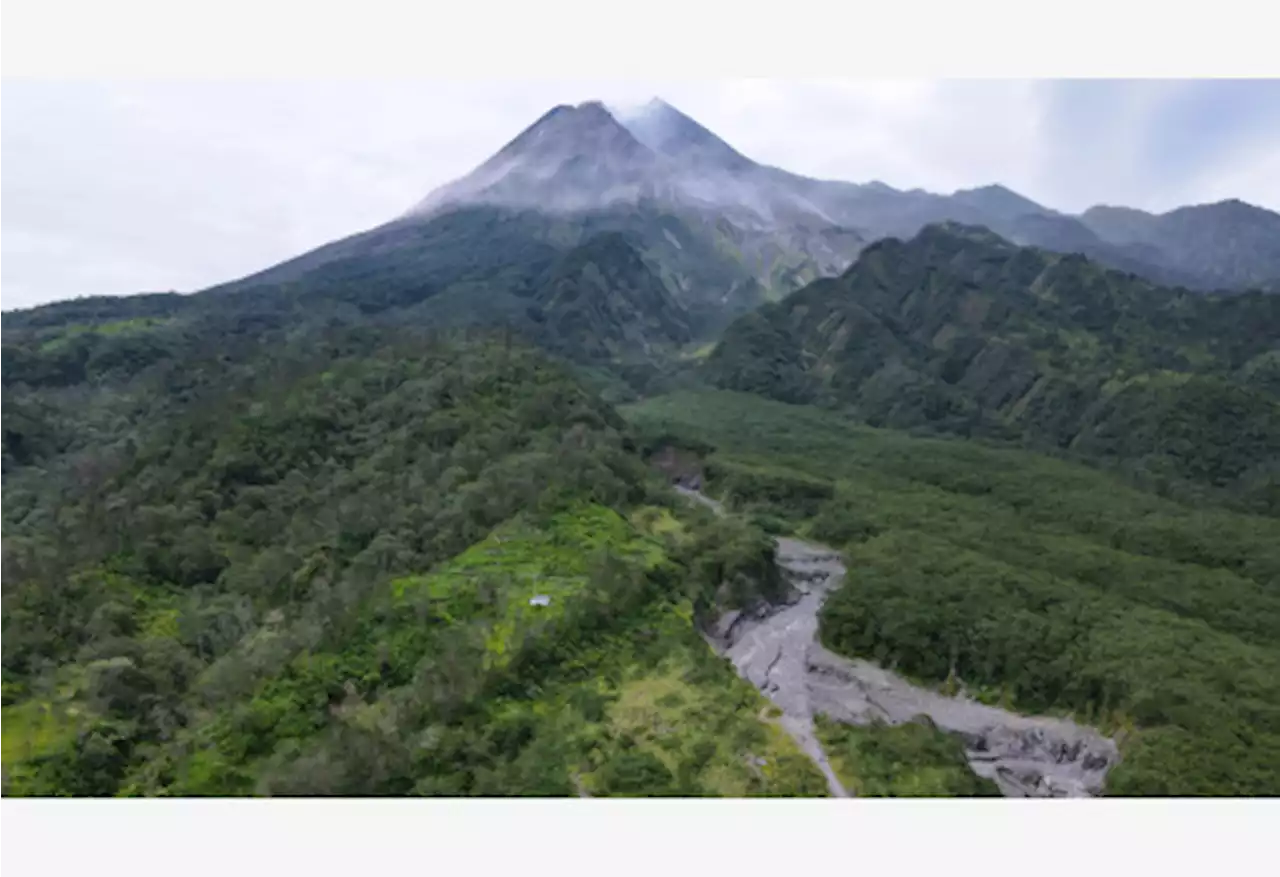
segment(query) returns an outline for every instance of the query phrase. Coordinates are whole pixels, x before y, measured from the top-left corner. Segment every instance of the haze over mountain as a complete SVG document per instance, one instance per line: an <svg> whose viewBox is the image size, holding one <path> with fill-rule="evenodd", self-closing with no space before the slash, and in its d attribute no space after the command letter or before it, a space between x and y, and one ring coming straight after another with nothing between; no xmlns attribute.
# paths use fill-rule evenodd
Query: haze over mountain
<svg viewBox="0 0 1280 877"><path fill-rule="evenodd" d="M600 102L554 108L469 175L434 192L412 210L409 215L428 216L450 206L487 204L552 212L572 212L651 202L669 209L712 211L748 228L771 228L790 223L835 222L822 205L806 197L802 178L760 166L740 154L702 125L657 98L638 109L616 117Z"/></svg>
<svg viewBox="0 0 1280 877"><path fill-rule="evenodd" d="M179 86L138 83L8 83L5 134L4 307L10 309L75 296L158 290L194 291L237 278L401 214L435 188L464 175L554 105L602 97L607 107L635 107L659 93L755 162L826 180L882 180L904 191L951 192L997 181L1045 206L1077 216L1094 204L1128 205L1155 212L1238 197L1280 211L1272 157L1280 152L1280 128L1275 123L1276 82L1230 80L1168 81L718 81L700 82L565 82L409 83L219 83Z"/></svg>
<svg viewBox="0 0 1280 877"><path fill-rule="evenodd" d="M486 249L484 261L526 264L518 253L575 246L597 231L624 232L691 314L694 333L702 336L766 299L776 299L815 279L845 270L868 242L887 236L910 237L927 224L947 221L986 226L1012 242L1063 252L1076 252L1159 283L1201 289L1267 286L1280 272L1280 215L1238 202L1184 208L1142 223L1109 221L1103 207L1078 218L1052 210L997 184L948 194L898 190L884 184L816 180L754 162L688 116L657 98L635 110L614 112L598 101L554 107L467 175L428 194L402 216L374 230L339 241L230 285L239 288L396 270L406 282L452 283L457 277L436 269L444 258L474 263L472 249ZM518 236L495 254L492 227L496 221ZM475 216L475 234L461 229Z"/></svg>
<svg viewBox="0 0 1280 877"><path fill-rule="evenodd" d="M521 295L555 259L599 233L623 232L690 314L696 333L702 335L767 298L770 289L786 290L848 264L863 243L859 236L818 219L778 224L745 207L727 218L723 193L714 201L714 185L699 184L681 160L661 155L643 145L600 104L553 109L472 174L432 194L410 213L374 230L336 242L220 289L224 291L300 284L315 288L355 280L429 289L422 297L447 292L460 284L484 282L483 296Z"/></svg>

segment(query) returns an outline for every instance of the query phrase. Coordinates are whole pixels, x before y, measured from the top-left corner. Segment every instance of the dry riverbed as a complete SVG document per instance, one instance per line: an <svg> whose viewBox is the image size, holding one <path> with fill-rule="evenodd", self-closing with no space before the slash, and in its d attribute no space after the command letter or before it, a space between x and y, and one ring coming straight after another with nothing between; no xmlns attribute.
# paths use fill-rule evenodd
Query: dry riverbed
<svg viewBox="0 0 1280 877"><path fill-rule="evenodd" d="M816 714L853 725L866 725L878 720L896 725L926 715L938 728L962 737L972 771L995 782L1004 795L1012 797L1087 797L1101 793L1107 772L1120 758L1115 742L1093 729L1059 718L1023 716L961 696L947 696L916 685L870 662L844 658L825 649L817 641L819 612L828 593L843 583L847 572L839 555L832 550L797 539L778 538L777 559L794 589L782 605L761 605L748 612L727 612L708 635L713 646L733 663L739 674L757 687L782 713L780 722L825 775L834 796L849 796L831 767L813 728ZM678 488L682 494L722 512L719 504L699 492Z"/></svg>

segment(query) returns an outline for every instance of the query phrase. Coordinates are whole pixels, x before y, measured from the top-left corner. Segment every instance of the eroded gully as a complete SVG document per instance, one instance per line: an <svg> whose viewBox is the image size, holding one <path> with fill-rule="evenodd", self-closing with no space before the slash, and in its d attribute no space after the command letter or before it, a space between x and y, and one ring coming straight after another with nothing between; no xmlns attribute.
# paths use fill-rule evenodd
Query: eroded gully
<svg viewBox="0 0 1280 877"><path fill-rule="evenodd" d="M740 676L754 684L783 713L778 720L823 773L834 796L850 796L833 771L813 728L816 714L853 725L865 725L877 720L899 725L923 714L941 729L962 738L971 770L993 781L1008 797L1087 797L1101 793L1107 771L1120 759L1116 743L1097 731L1064 719L1020 715L961 696L947 696L915 685L870 662L843 658L818 644L818 614L828 594L842 583L846 571L838 552L797 539L778 538L776 559L793 588L785 602L726 613L706 635L715 649L732 662ZM677 487L682 494L723 513L720 504L699 492Z"/></svg>

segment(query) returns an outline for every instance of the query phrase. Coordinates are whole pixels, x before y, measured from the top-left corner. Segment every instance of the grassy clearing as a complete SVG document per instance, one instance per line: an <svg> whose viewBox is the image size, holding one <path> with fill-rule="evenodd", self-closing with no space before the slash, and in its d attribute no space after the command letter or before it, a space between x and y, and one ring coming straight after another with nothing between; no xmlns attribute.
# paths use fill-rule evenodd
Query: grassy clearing
<svg viewBox="0 0 1280 877"><path fill-rule="evenodd" d="M74 741L77 727L75 707L46 700L32 700L3 708L3 764L7 768L18 763L43 757L63 749Z"/></svg>
<svg viewBox="0 0 1280 877"><path fill-rule="evenodd" d="M486 640L488 660L499 666L505 663L521 638L532 629L550 624L564 615L566 607L587 585L591 560L606 554L647 571L665 558L662 544L638 531L615 511L597 506L586 506L557 515L541 528L519 518L495 530L490 536L426 576L401 577L390 584L397 601L426 596L442 621L450 624L466 623L482 615L494 615ZM656 526L671 528L661 515L654 519ZM549 600L548 605L532 605L537 597Z"/></svg>
<svg viewBox="0 0 1280 877"><path fill-rule="evenodd" d="M118 336L142 334L172 323L172 319L158 318L136 318L93 324L72 324L59 329L56 334L41 343L39 350L43 353L55 353L67 347L75 338L88 334L96 334L102 336Z"/></svg>

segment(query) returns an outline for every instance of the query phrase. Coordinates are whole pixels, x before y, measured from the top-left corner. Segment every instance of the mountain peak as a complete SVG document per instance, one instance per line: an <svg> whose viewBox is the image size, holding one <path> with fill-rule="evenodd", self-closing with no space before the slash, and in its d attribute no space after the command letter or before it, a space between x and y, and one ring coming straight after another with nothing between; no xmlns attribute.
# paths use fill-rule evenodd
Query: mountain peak
<svg viewBox="0 0 1280 877"><path fill-rule="evenodd" d="M598 100L555 106L467 176L436 189L407 214L422 219L461 205L484 205L558 213L588 211L652 201L747 214L751 223L771 225L779 214L813 214L824 220L828 218L801 197L768 179L746 180L762 168L743 156L702 125L664 101L655 98L634 109L610 108Z"/></svg>
<svg viewBox="0 0 1280 877"><path fill-rule="evenodd" d="M625 127L598 101L589 101L576 105L558 105L514 138L485 164L499 164L515 155L529 152L567 154L594 153L602 149L619 149L631 152L643 151L643 147Z"/></svg>
<svg viewBox="0 0 1280 877"><path fill-rule="evenodd" d="M461 179L437 189L410 211L410 215L427 216L451 205L487 203L511 207L553 210L576 210L602 206L617 198L634 199L643 187L644 177L658 158L609 112L602 102L592 100L574 106L563 104L552 108L471 173Z"/></svg>
<svg viewBox="0 0 1280 877"><path fill-rule="evenodd" d="M1207 213L1255 218L1263 218L1272 222L1277 217L1274 212L1242 200L1238 198L1229 198L1220 201L1197 205L1190 205L1178 208L1166 214L1166 216L1183 212L1199 211Z"/></svg>
<svg viewBox="0 0 1280 877"><path fill-rule="evenodd" d="M974 188L957 190L951 196L952 200L980 210L1001 221L1011 221L1027 215L1047 216L1053 212L1001 184L990 184Z"/></svg>
<svg viewBox="0 0 1280 877"><path fill-rule="evenodd" d="M655 97L637 108L617 108L615 113L620 122L641 142L657 153L681 161L704 166L710 165L729 170L745 170L756 165L704 126L660 98Z"/></svg>
<svg viewBox="0 0 1280 877"><path fill-rule="evenodd" d="M591 100L580 103L574 109L578 114L601 121L605 121L606 116L608 120L617 122L615 118L602 101L596 100Z"/></svg>
<svg viewBox="0 0 1280 877"><path fill-rule="evenodd" d="M962 189L958 190L953 194L963 194L967 193L978 194L982 194L1005 197L1016 196L1016 193L1004 185L997 183L988 184L967 189Z"/></svg>

